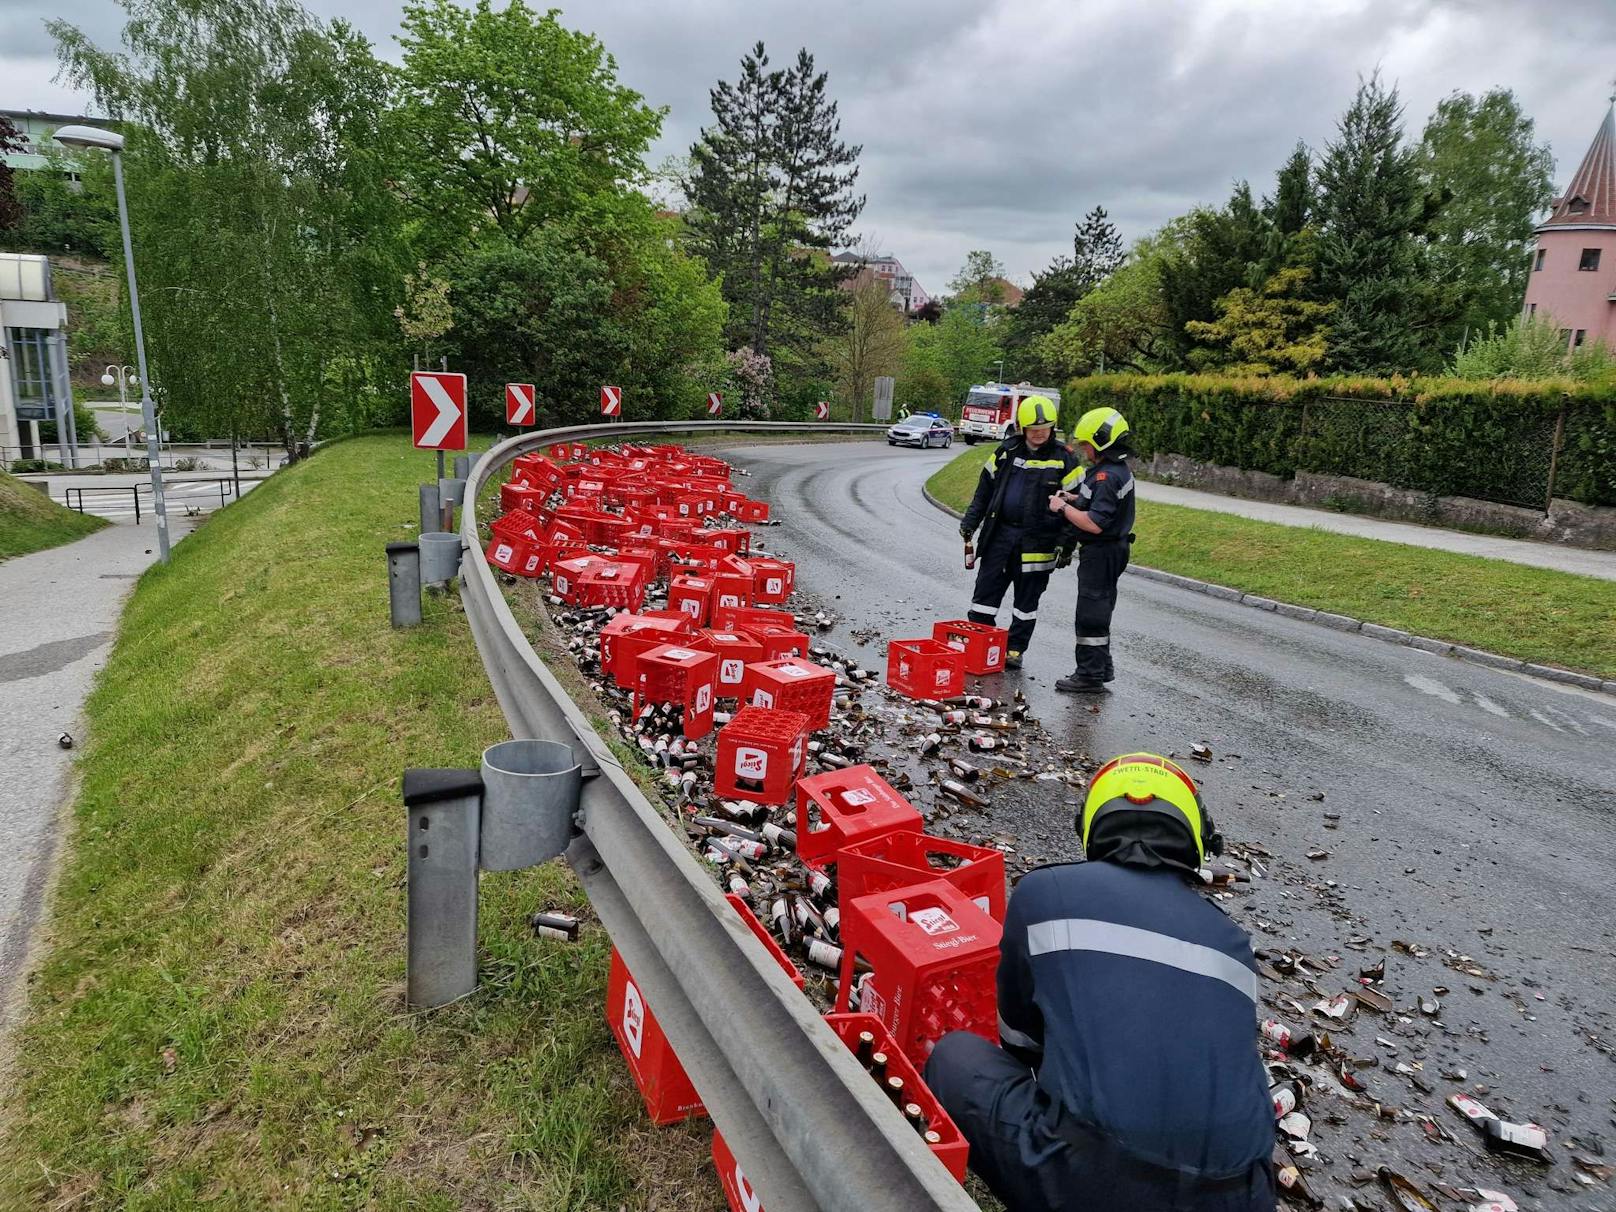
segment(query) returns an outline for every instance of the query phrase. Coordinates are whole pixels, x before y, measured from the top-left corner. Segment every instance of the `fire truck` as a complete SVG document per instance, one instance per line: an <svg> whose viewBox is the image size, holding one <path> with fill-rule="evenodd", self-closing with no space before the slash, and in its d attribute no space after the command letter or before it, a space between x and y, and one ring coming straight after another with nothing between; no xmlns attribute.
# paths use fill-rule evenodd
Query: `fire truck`
<svg viewBox="0 0 1616 1212"><path fill-rule="evenodd" d="M1061 397L1057 389L1034 386L1024 382L1019 384L990 383L971 387L963 407L959 433L968 444L975 444L978 440L1001 441L1015 430L1016 409L1022 399L1033 394L1048 397L1059 409Z"/></svg>

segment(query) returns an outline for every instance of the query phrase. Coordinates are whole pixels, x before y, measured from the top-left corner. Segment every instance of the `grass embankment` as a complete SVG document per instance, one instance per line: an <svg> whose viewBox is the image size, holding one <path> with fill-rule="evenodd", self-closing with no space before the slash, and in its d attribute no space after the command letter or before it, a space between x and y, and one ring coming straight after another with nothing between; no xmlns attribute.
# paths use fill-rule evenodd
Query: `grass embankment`
<svg viewBox="0 0 1616 1212"><path fill-rule="evenodd" d="M1139 564L1228 586L1249 593L1324 610L1530 661L1616 677L1616 586L1603 580L1479 557L1248 519L1233 515L1140 500L1132 559ZM960 510L968 503L986 453L979 449L961 453L928 481L929 492Z"/></svg>
<svg viewBox="0 0 1616 1212"><path fill-rule="evenodd" d="M404 766L475 766L482 747L507 735L455 597L429 599L422 628L389 630L382 544L409 535L429 457L392 435L342 442L268 481L176 547L174 564L147 573L130 601L117 644L92 698L72 829L27 1018L18 1032L0 1150L0 1207L193 1208L599 1209L716 1206L702 1126L651 1131L601 1017L607 942L596 928L577 946L531 938L523 917L538 907L588 908L562 866L484 877L481 898L482 989L469 1000L434 1013L408 1013L403 1005L405 860L399 786Z"/></svg>
<svg viewBox="0 0 1616 1212"><path fill-rule="evenodd" d="M35 487L0 472L0 560L49 548L77 539L108 524L106 519L78 513L54 502Z"/></svg>

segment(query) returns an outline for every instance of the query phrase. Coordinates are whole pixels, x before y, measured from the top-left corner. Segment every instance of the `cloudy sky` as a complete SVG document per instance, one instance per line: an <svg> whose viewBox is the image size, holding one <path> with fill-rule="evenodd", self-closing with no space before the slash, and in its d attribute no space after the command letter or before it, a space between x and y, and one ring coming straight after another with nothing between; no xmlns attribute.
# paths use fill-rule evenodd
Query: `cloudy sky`
<svg viewBox="0 0 1616 1212"><path fill-rule="evenodd" d="M707 116L707 89L760 37L780 64L806 45L829 74L848 140L863 144L861 186L870 198L859 228L874 246L899 256L929 291L939 292L971 248L989 248L1021 282L1068 245L1075 218L1099 202L1130 238L1199 203L1224 199L1233 180L1247 177L1261 191L1298 137L1318 149L1329 137L1361 74L1378 67L1401 88L1415 136L1436 101L1451 91L1513 88L1553 148L1562 186L1601 120L1616 69L1616 0L1221 0L587 0L557 0L569 24L596 33L617 58L623 81L670 110L653 162L685 151ZM0 0L0 107L77 111L88 101L58 83L46 16L74 21L104 45L115 43L122 20L109 0ZM384 55L394 55L398 0L313 0L308 7L323 16L343 15L369 33Z"/></svg>

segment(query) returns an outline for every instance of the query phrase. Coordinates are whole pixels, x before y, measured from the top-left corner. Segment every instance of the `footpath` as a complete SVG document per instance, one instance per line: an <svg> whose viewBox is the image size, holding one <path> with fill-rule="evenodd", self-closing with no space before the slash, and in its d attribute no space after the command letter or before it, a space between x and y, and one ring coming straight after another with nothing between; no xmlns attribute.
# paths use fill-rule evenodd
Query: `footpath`
<svg viewBox="0 0 1616 1212"><path fill-rule="evenodd" d="M82 706L109 652L123 604L137 577L157 559L157 532L149 517L143 525L113 525L66 545L0 562L0 609L6 621L0 632L0 836L8 840L0 850L0 1035L18 1012L29 941L42 910L52 859L66 822L61 810L69 792L73 752L59 746L58 737L65 732L77 737ZM172 540L177 543L195 526L183 513L170 519Z"/></svg>
<svg viewBox="0 0 1616 1212"><path fill-rule="evenodd" d="M1600 551L1554 544L1486 535L1276 503L1237 498L1141 479L1136 481L1140 499L1229 514L1289 526L1320 529L1331 532L1489 558L1616 581L1616 551Z"/></svg>

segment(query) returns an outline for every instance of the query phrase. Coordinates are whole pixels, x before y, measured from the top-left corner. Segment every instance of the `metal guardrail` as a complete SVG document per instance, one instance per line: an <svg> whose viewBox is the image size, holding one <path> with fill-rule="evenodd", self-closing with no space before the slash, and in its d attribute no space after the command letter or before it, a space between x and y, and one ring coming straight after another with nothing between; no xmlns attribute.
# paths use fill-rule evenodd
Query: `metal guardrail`
<svg viewBox="0 0 1616 1212"><path fill-rule="evenodd" d="M478 648L514 738L567 740L584 769L579 827L566 857L747 1179L770 1212L859 1209L869 1212L972 1212L977 1208L721 895L707 870L668 826L526 640L484 557L477 527L477 498L484 485L518 454L559 441L722 431L756 433L882 432L886 426L827 423L662 422L573 426L526 434L499 443L479 459L468 482L462 519L464 604Z"/></svg>

